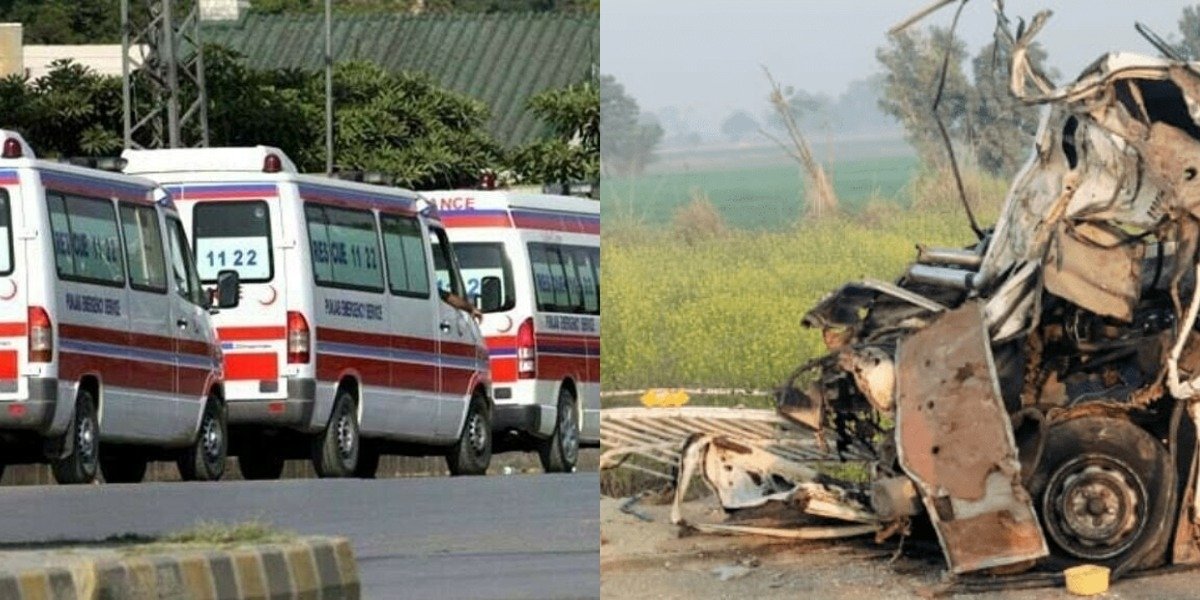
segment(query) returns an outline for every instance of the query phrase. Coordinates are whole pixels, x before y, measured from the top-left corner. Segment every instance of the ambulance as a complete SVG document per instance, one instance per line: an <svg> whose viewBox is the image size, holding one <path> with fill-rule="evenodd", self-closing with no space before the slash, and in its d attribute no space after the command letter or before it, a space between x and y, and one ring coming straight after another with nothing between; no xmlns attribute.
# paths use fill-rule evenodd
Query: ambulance
<svg viewBox="0 0 1200 600"><path fill-rule="evenodd" d="M490 462L492 407L486 345L472 316L449 302L466 295L451 247L435 208L408 190L300 174L285 154L274 147L258 147L125 151L126 172L145 176L165 186L177 203L197 258L200 281L211 282L227 269L238 272L243 289L241 306L213 317L224 356L231 443L243 476L249 479L278 479L286 459L310 458L319 477L374 477L381 454L444 454L453 474L482 474ZM439 293L437 281L446 281L446 293Z"/></svg>
<svg viewBox="0 0 1200 600"><path fill-rule="evenodd" d="M211 290L202 289L179 216L168 194L149 180L38 159L18 133L0 130L0 441L4 446L4 464L48 462L58 483L88 483L100 472L108 482L140 482L151 459L174 458L184 479L213 480L222 477L227 449L226 421L220 352L209 319ZM215 276L220 307L232 308L238 301L238 274L225 271Z"/></svg>
<svg viewBox="0 0 1200 600"><path fill-rule="evenodd" d="M533 445L546 471L573 471L580 445L593 445L599 442L600 318L599 290L600 214L598 202L576 197L496 191L457 190L422 193L437 205L460 264L468 295L484 314L482 327L490 353L495 402L494 427L498 434L511 434Z"/></svg>

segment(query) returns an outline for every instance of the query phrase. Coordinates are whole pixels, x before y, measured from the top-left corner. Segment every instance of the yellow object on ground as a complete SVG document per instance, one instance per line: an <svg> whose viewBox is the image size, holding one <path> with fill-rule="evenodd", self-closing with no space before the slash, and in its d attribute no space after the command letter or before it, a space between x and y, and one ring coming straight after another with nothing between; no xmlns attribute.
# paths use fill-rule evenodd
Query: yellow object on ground
<svg viewBox="0 0 1200 600"><path fill-rule="evenodd" d="M682 390L653 389L648 391L642 395L641 402L644 406L651 407L679 407L687 404L689 400L688 394Z"/></svg>
<svg viewBox="0 0 1200 600"><path fill-rule="evenodd" d="M1105 593L1109 587L1109 581L1110 569L1099 565L1081 565L1064 570L1066 586L1068 592L1075 595L1088 596Z"/></svg>

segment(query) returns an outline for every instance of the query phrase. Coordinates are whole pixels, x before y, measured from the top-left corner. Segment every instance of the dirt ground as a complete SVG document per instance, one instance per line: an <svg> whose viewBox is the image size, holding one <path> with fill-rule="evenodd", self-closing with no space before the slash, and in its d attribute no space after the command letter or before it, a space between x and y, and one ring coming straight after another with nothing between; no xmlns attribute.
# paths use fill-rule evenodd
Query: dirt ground
<svg viewBox="0 0 1200 600"><path fill-rule="evenodd" d="M654 520L647 523L619 510L624 500L601 498L601 595L605 598L689 599L710 598L766 599L781 598L859 599L954 598L1020 600L1040 600L1072 597L1061 585L1028 590L979 593L938 593L945 588L943 560L935 548L910 551L890 563L896 547L893 541L877 546L870 537L822 542L780 541L762 537L694 534L682 538L669 522L669 506L638 502L633 510ZM1186 573L1159 574L1117 581L1106 594L1092 598L1142 600L1200 598L1200 570ZM711 500L689 502L688 512L714 523L721 518Z"/></svg>

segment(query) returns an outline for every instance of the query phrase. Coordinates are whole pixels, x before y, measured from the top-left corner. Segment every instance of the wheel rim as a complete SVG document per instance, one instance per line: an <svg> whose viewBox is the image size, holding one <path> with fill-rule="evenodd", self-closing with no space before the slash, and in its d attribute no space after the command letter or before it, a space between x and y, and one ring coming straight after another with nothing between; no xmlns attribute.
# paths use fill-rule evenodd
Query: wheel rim
<svg viewBox="0 0 1200 600"><path fill-rule="evenodd" d="M564 460L568 465L574 465L578 454L579 436L575 416L575 408L573 403L568 402L560 409L558 424L561 449Z"/></svg>
<svg viewBox="0 0 1200 600"><path fill-rule="evenodd" d="M347 411L343 411L339 416L337 424L337 446L339 455L342 460L347 460L353 455L356 445L356 436L354 420Z"/></svg>
<svg viewBox="0 0 1200 600"><path fill-rule="evenodd" d="M223 436L218 422L212 415L208 415L205 419L202 431L202 448L206 461L210 463L214 463L220 460L222 456L223 442Z"/></svg>
<svg viewBox="0 0 1200 600"><path fill-rule="evenodd" d="M76 440L75 439L77 452L84 464L90 464L95 460L96 438L94 421L91 416L85 414L80 417L77 425Z"/></svg>
<svg viewBox="0 0 1200 600"><path fill-rule="evenodd" d="M480 455L487 449L487 428L480 414L473 411L471 414L467 424L467 440L470 448L475 455Z"/></svg>
<svg viewBox="0 0 1200 600"><path fill-rule="evenodd" d="M1063 464L1051 477L1044 496L1043 509L1050 536L1062 549L1081 559L1100 560L1114 557L1129 549L1141 535L1148 522L1148 496L1144 483L1130 466L1114 457L1105 455L1082 455Z"/></svg>

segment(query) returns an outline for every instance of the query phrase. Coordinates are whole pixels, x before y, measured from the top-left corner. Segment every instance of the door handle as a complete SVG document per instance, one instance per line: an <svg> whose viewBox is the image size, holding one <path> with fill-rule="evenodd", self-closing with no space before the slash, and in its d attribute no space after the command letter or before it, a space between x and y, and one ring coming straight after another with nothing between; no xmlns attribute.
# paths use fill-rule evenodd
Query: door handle
<svg viewBox="0 0 1200 600"><path fill-rule="evenodd" d="M451 329L450 323L446 320L441 320L439 327L442 333L449 333Z"/></svg>
<svg viewBox="0 0 1200 600"><path fill-rule="evenodd" d="M188 327L189 323L186 319L181 318L176 321L177 326L181 329L185 329Z"/></svg>

